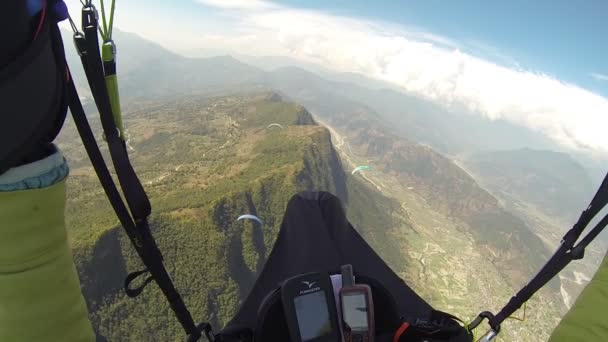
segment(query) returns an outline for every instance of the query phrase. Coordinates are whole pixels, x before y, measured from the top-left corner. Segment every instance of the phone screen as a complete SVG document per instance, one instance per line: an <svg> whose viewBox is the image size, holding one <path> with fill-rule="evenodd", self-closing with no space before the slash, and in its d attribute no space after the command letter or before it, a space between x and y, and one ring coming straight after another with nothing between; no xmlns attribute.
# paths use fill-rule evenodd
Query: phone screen
<svg viewBox="0 0 608 342"><path fill-rule="evenodd" d="M355 293L349 294L347 293L342 295L342 313L344 321L353 331L365 331L369 329L368 322L368 309L365 294Z"/></svg>

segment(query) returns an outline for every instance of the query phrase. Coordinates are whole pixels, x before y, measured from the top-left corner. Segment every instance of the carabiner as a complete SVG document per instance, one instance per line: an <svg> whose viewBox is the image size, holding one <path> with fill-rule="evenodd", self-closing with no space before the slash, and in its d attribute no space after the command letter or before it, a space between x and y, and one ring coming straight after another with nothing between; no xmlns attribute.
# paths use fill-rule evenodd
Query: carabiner
<svg viewBox="0 0 608 342"><path fill-rule="evenodd" d="M498 332L492 329L491 329L478 341L481 342L491 342L498 336Z"/></svg>
<svg viewBox="0 0 608 342"><path fill-rule="evenodd" d="M467 327L468 327L469 331L474 329L478 327L484 319L488 319L489 322L495 318L495 317L492 313L488 311L484 311L479 314L476 319L471 322ZM500 331L500 325L498 325L494 327L491 326L491 331L494 331L497 335ZM493 339L495 336L491 338Z"/></svg>

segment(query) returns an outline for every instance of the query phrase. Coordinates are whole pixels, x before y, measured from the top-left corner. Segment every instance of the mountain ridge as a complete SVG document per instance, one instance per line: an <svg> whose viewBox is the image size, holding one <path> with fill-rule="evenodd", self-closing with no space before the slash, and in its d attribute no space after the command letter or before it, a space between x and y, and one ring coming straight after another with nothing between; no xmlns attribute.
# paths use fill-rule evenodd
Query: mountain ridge
<svg viewBox="0 0 608 342"><path fill-rule="evenodd" d="M208 317L216 328L223 326L233 315L253 284L276 238L286 204L292 195L302 190L325 190L340 196L350 220L383 258L400 273L408 264L399 251L400 245L390 238L394 230L408 225L406 219L387 216L383 213L398 206L345 174L340 159L335 153L328 130L317 125L305 107L285 101L276 93L261 93L256 95L240 95L206 98L195 96L182 98L163 105L140 106L125 115L125 122L132 136L130 143L133 163L151 199L153 212L150 222L151 229L165 258L165 264L194 317ZM175 340L182 332L157 288L150 285L138 300L128 299L121 289L126 272L140 269L142 265L120 228L88 165L80 161L87 158L77 144L75 128L70 126L59 137L60 144L72 166L72 175L68 180L67 226L90 315L97 331L110 340ZM264 219L264 226L235 220L242 213L252 213ZM272 122L283 124L283 129L266 128ZM99 123L93 123L94 130L100 134Z"/></svg>

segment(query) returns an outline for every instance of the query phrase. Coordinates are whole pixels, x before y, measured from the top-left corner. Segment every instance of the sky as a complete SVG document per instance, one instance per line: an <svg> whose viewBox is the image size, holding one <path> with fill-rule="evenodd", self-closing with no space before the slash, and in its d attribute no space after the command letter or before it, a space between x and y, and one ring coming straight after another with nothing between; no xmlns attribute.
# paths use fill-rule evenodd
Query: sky
<svg viewBox="0 0 608 342"><path fill-rule="evenodd" d="M538 69L561 78L596 90L604 95L608 95L608 84L600 81L606 81L608 72L608 0L582 1L574 5L573 1L556 0L464 1L440 1L436 0L414 1L377 0L372 2L368 1L336 0L331 1L284 1L294 6L305 6L312 8L323 6L332 12L348 16L376 18L422 29L456 40L468 51L481 57L485 57L509 65Z"/></svg>
<svg viewBox="0 0 608 342"><path fill-rule="evenodd" d="M185 53L204 50L262 56L267 55L287 56L304 62L315 63L338 72L354 72L395 84L408 93L435 101L447 107L469 108L469 112L494 120L503 119L544 134L563 146L595 153L608 153L608 135L603 131L608 124L608 1L603 0L578 2L557 0L466 1L338 0L288 0L277 2L262 0L117 0L116 27L136 33L176 52ZM68 4L74 17L78 16L79 1L69 0Z"/></svg>

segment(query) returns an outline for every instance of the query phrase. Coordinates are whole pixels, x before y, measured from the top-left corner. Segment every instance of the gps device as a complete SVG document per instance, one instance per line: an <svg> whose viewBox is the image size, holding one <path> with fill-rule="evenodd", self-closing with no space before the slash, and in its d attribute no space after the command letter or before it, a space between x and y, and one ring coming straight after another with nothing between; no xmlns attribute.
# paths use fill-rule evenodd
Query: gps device
<svg viewBox="0 0 608 342"><path fill-rule="evenodd" d="M371 288L367 285L355 284L351 265L346 265L342 267L342 288L340 291L340 305L342 322L342 333L344 338L344 342L373 342L375 331L373 302Z"/></svg>
<svg viewBox="0 0 608 342"><path fill-rule="evenodd" d="M334 294L330 276L325 273L308 273L291 278L285 281L281 288L281 299L290 336L292 342L342 342L339 326Z"/></svg>

